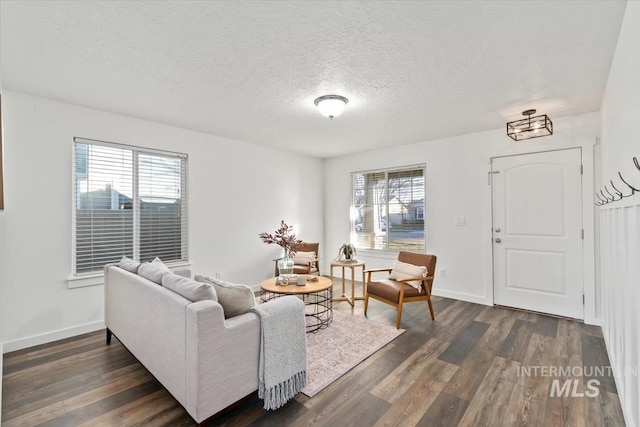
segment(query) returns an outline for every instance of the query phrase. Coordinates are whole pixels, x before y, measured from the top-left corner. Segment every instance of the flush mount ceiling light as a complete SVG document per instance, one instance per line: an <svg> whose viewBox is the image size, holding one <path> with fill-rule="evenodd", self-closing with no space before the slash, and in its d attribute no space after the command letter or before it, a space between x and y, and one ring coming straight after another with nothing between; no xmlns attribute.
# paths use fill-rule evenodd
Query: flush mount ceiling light
<svg viewBox="0 0 640 427"><path fill-rule="evenodd" d="M533 117L530 117L537 112L534 108L523 112L523 116L528 116L527 118L514 121L507 123L507 135L515 141L519 141L529 139L552 135L553 133L553 125L547 114Z"/></svg>
<svg viewBox="0 0 640 427"><path fill-rule="evenodd" d="M344 110L349 101L347 98L339 95L326 95L317 98L314 102L321 114L331 119L340 115Z"/></svg>

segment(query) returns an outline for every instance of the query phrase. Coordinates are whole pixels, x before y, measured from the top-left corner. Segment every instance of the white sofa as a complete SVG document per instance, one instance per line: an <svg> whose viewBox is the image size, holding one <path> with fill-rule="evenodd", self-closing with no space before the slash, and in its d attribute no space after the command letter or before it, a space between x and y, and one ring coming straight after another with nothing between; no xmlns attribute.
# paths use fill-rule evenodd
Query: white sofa
<svg viewBox="0 0 640 427"><path fill-rule="evenodd" d="M201 423L221 410L257 390L260 336L260 317L251 311L225 320L222 305L212 300L193 302L149 280L111 264L104 267L105 283L105 319L108 343L112 333L155 377L176 399L197 423ZM190 271L175 271L179 274L189 277Z"/></svg>

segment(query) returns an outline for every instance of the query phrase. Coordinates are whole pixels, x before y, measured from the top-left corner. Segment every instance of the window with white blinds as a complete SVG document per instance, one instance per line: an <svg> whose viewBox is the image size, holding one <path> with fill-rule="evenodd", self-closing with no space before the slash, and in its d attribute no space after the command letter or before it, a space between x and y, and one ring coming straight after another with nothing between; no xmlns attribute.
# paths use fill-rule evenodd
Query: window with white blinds
<svg viewBox="0 0 640 427"><path fill-rule="evenodd" d="M74 274L78 276L101 271L105 263L116 262L124 255L139 261L149 261L156 257L166 262L187 261L187 233L186 154L157 151L122 145L75 138L74 165Z"/></svg>
<svg viewBox="0 0 640 427"><path fill-rule="evenodd" d="M352 173L352 227L351 242L355 247L360 249L422 252L426 251L425 227L426 221L425 198L425 164L391 169Z"/></svg>

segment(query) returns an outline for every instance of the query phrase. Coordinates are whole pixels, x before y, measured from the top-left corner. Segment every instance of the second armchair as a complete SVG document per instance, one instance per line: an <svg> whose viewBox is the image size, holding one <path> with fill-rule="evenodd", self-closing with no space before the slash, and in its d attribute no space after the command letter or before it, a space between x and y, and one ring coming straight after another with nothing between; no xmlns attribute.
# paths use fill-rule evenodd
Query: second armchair
<svg viewBox="0 0 640 427"><path fill-rule="evenodd" d="M318 254L319 254L319 243L305 243L307 242L296 245L295 249L296 253L293 257L294 263L294 274L310 274L319 275L320 273ZM275 276L279 276L277 261L276 259L275 268Z"/></svg>

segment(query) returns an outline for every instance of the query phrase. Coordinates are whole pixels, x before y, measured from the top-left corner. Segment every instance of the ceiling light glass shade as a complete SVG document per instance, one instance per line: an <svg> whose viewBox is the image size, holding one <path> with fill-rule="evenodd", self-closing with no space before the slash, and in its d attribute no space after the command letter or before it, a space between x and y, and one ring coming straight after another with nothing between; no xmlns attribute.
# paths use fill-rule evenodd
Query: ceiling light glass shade
<svg viewBox="0 0 640 427"><path fill-rule="evenodd" d="M337 95L325 95L317 98L314 102L321 114L331 119L340 115L344 110L349 101L345 97Z"/></svg>
<svg viewBox="0 0 640 427"><path fill-rule="evenodd" d="M553 124L547 115L543 115L532 117L531 116L537 112L535 109L527 110L522 113L522 114L529 117L507 123L507 135L515 141L519 141L529 139L552 135L553 133Z"/></svg>

